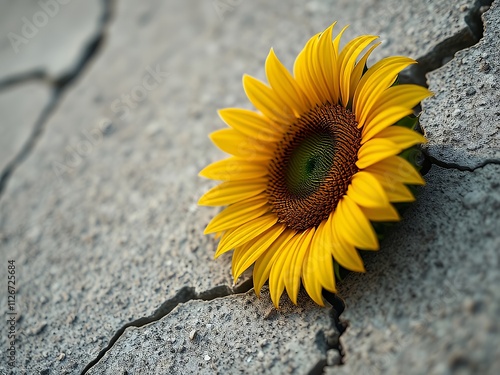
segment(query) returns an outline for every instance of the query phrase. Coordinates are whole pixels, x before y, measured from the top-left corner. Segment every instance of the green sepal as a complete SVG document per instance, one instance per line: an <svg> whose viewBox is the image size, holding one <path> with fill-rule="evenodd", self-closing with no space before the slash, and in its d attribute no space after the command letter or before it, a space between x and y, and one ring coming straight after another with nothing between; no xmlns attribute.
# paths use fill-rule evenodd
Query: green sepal
<svg viewBox="0 0 500 375"><path fill-rule="evenodd" d="M352 271L350 271L344 268L335 261L333 261L334 269L334 276L336 280L341 281Z"/></svg>
<svg viewBox="0 0 500 375"><path fill-rule="evenodd" d="M419 117L412 114L407 116L406 116L397 122L395 125L405 127L415 131L418 129L419 121Z"/></svg>
<svg viewBox="0 0 500 375"><path fill-rule="evenodd" d="M333 261L334 270L335 278L341 281L342 279L341 275L340 274L340 265L335 261Z"/></svg>

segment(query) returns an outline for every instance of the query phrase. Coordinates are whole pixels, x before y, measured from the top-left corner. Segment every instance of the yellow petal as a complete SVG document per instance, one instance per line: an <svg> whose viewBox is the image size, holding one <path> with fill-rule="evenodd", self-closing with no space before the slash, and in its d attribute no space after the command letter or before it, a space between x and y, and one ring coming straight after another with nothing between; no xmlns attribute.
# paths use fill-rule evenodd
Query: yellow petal
<svg viewBox="0 0 500 375"><path fill-rule="evenodd" d="M285 244L282 247L279 254L276 259L272 267L269 278L269 286L271 298L277 309L279 306L279 301L284 289L285 285L285 272L284 265L286 261L287 257L291 255L291 251L294 249L298 242L302 237L302 233L298 233L293 237Z"/></svg>
<svg viewBox="0 0 500 375"><path fill-rule="evenodd" d="M376 173L372 173L382 185L388 197L391 202L412 202L416 200L410 190L401 182L400 182L393 176L393 172L388 172L383 175Z"/></svg>
<svg viewBox="0 0 500 375"><path fill-rule="evenodd" d="M275 142L281 139L282 129L276 125L274 125L261 114L249 110L234 108L227 108L218 111L218 113L221 118L227 125L245 135L253 138L259 141L270 142Z"/></svg>
<svg viewBox="0 0 500 375"><path fill-rule="evenodd" d="M224 182L212 188L199 199L198 204L205 206L221 206L235 203L258 195L267 189L267 177L258 179L243 181L230 181Z"/></svg>
<svg viewBox="0 0 500 375"><path fill-rule="evenodd" d="M321 34L318 41L316 59L318 60L317 65L321 67L322 74L328 94L326 99L331 103L337 103L339 99L339 83L337 67L337 55L334 50L332 39L332 31L337 22L335 22L322 33Z"/></svg>
<svg viewBox="0 0 500 375"><path fill-rule="evenodd" d="M232 259L232 267L231 271L233 276L233 285L234 284L238 283L236 278L234 278L234 272L236 265L244 254L246 250L256 239L256 237L248 242L244 245L237 247L234 248Z"/></svg>
<svg viewBox="0 0 500 375"><path fill-rule="evenodd" d="M255 78L248 75L243 75L243 84L246 95L255 107L271 120L287 125L295 121L296 117L292 110L272 89L262 82Z"/></svg>
<svg viewBox="0 0 500 375"><path fill-rule="evenodd" d="M352 72L350 82L349 101L352 101L355 91L360 80L363 74L367 61L373 50L381 44L381 42L378 42L370 47L366 53L363 56L356 64Z"/></svg>
<svg viewBox="0 0 500 375"><path fill-rule="evenodd" d="M425 185L425 182L418 172L409 162L402 158L398 156L391 156L387 158L376 163L365 169L369 172L384 176L387 175L391 178L397 181L408 184L421 185Z"/></svg>
<svg viewBox="0 0 500 375"><path fill-rule="evenodd" d="M361 209L366 216L370 221L381 221L385 222L390 221L399 221L400 219L399 215L397 211L393 206L389 204L388 206L382 207L371 208L365 207L360 206Z"/></svg>
<svg viewBox="0 0 500 375"><path fill-rule="evenodd" d="M295 235L295 231L288 229L282 233L257 260L254 266L253 273L254 289L257 295L260 296L260 292L262 287L266 281L269 277L271 269L277 257L280 253L282 247Z"/></svg>
<svg viewBox="0 0 500 375"><path fill-rule="evenodd" d="M388 108L383 112L378 115L373 121L367 121L364 126L362 130L362 136L361 143L363 144L372 139L381 131L395 124L400 119L413 113L413 109L399 106L394 106Z"/></svg>
<svg viewBox="0 0 500 375"><path fill-rule="evenodd" d="M305 289L312 300L322 307L324 304L321 292L321 285L316 277L315 268L313 260L314 255L312 253L312 246L310 246L307 251L304 258L303 265L302 281Z"/></svg>
<svg viewBox="0 0 500 375"><path fill-rule="evenodd" d="M377 237L373 228L368 220L357 204L348 196L344 196L338 204L333 217L334 221L333 225L339 235L340 240L344 239L348 243L360 249L369 250L378 250L379 246Z"/></svg>
<svg viewBox="0 0 500 375"><path fill-rule="evenodd" d="M416 85L404 84L391 87L384 91L380 96L366 120L363 125L363 142L373 137L382 130L396 123L397 121L413 112L413 108L422 100L430 95L430 91L425 88Z"/></svg>
<svg viewBox="0 0 500 375"><path fill-rule="evenodd" d="M312 58L315 49L314 48L316 42L320 34L317 34L308 40L304 48L297 57L295 61L293 70L295 79L309 100L311 106L322 103L324 98L320 88L317 87L317 82L313 65Z"/></svg>
<svg viewBox="0 0 500 375"><path fill-rule="evenodd" d="M223 151L246 160L269 160L273 155L274 144L269 142L259 141L254 138L248 137L233 129L220 129L210 134L211 140Z"/></svg>
<svg viewBox="0 0 500 375"><path fill-rule="evenodd" d="M377 134L375 138L381 138L390 140L401 148L406 149L414 145L419 144L426 143L427 139L417 132L407 128L400 126L390 126Z"/></svg>
<svg viewBox="0 0 500 375"><path fill-rule="evenodd" d="M233 275L235 280L237 280L241 274L255 262L269 247L281 234L286 228L285 225L275 225L255 239L250 246L246 245L245 250L241 257L235 263Z"/></svg>
<svg viewBox="0 0 500 375"><path fill-rule="evenodd" d="M358 161L356 162L356 166L361 169L364 169L371 165L376 163L386 158L399 154L403 149L397 145L390 140L378 138L375 138L370 140L361 146L358 152Z"/></svg>
<svg viewBox="0 0 500 375"><path fill-rule="evenodd" d="M368 69L362 77L355 92L353 100L353 110L356 115L356 118L360 127L364 124L365 120L371 112L373 106L378 100L383 91L393 84L399 72L416 61L406 57L389 57L381 60Z"/></svg>
<svg viewBox="0 0 500 375"><path fill-rule="evenodd" d="M340 84L342 103L346 107L352 94L350 96L350 89L351 75L358 57L361 52L372 42L378 38L375 36L367 35L363 35L352 40L345 46L340 54L338 64L339 64L340 78Z"/></svg>
<svg viewBox="0 0 500 375"><path fill-rule="evenodd" d="M265 163L257 161L251 161L234 157L232 157L215 162L209 165L199 172L200 176L216 180L230 181L241 180L247 180L262 177L267 174L267 166Z"/></svg>
<svg viewBox="0 0 500 375"><path fill-rule="evenodd" d="M265 68L267 80L276 94L292 109L297 117L304 112L307 111L310 106L308 99L305 96L301 89L286 68L282 64L276 56L272 48L266 60Z"/></svg>
<svg viewBox="0 0 500 375"><path fill-rule="evenodd" d="M329 218L325 227L325 232L326 240L332 243L331 252L336 262L346 269L357 272L364 272L365 270L363 263L357 251L354 246L343 239L338 233L339 230L335 223L337 221L334 217L338 213L332 213Z"/></svg>
<svg viewBox="0 0 500 375"><path fill-rule="evenodd" d="M267 204L267 199L263 197L258 197L255 199L246 200L230 205L214 217L205 229L204 234L207 234L222 231L244 224L249 221L261 216L270 211L270 207Z"/></svg>
<svg viewBox="0 0 500 375"><path fill-rule="evenodd" d="M251 221L242 226L229 230L223 235L216 252L215 257L216 258L222 254L230 250L243 245L261 234L274 225L277 221L277 217L273 214L267 214L269 215L262 216Z"/></svg>
<svg viewBox="0 0 500 375"><path fill-rule="evenodd" d="M376 177L367 172L361 171L354 175L348 188L347 195L356 203L361 206L374 208L377 207L384 207L389 205L389 200L382 186Z"/></svg>
<svg viewBox="0 0 500 375"><path fill-rule="evenodd" d="M334 53L338 60L339 53L340 49L339 50L340 40L341 38L349 26L350 25L347 25L343 27L343 29L337 35L334 39L332 44L334 49Z"/></svg>
<svg viewBox="0 0 500 375"><path fill-rule="evenodd" d="M287 261L284 266L284 280L286 289L290 299L295 304L297 304L297 299L300 286L300 279L302 272L303 263L304 257L310 245L314 234L315 229L314 227L304 231L301 239L297 243L292 256L287 257Z"/></svg>
<svg viewBox="0 0 500 375"><path fill-rule="evenodd" d="M333 261L331 251L333 244L331 241L331 237L325 235L327 220L323 220L317 228L311 247L311 258L315 274L317 279L323 288L332 292L336 292L335 283L335 278L333 268Z"/></svg>
<svg viewBox="0 0 500 375"><path fill-rule="evenodd" d="M324 73L328 67L323 67L324 60L322 47L328 44L331 45L331 34L328 36L328 28L326 31L318 35L318 37L314 39L309 50L310 54L308 57L308 65L311 70L312 83L319 94L320 102L319 104L330 100L330 90L328 86L328 82Z"/></svg>

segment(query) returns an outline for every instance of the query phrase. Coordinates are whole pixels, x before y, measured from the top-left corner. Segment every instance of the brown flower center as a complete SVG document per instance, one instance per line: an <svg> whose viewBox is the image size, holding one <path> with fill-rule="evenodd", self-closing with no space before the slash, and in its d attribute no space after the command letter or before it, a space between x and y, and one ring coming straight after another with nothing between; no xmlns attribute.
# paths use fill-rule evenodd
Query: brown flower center
<svg viewBox="0 0 500 375"><path fill-rule="evenodd" d="M278 144L272 160L269 165L269 180L267 188L268 200L273 207L273 211L278 217L278 221L295 230L302 231L319 225L336 207L339 201L346 192L353 175L357 172L356 161L361 139L361 131L357 126L354 114L342 106L326 103L311 110L299 118L289 129Z"/></svg>

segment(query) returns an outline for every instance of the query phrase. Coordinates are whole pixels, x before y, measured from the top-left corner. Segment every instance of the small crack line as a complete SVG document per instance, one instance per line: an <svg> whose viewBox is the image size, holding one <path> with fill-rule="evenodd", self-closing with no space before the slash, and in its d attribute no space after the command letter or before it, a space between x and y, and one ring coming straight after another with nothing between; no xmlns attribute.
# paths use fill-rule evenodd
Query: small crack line
<svg viewBox="0 0 500 375"><path fill-rule="evenodd" d="M50 82L54 90L50 101L44 109L35 123L32 132L30 136L22 148L9 163L0 174L0 199L9 179L20 164L27 158L34 148L43 133L47 121L58 106L63 94L84 70L93 57L95 57L105 38L105 32L111 20L114 6L114 0L103 0L104 8L101 18L101 23L100 30L95 38L89 42L83 50L81 60L72 71L52 83L44 72L36 71L15 76L0 82L0 90L13 85L33 80L41 80Z"/></svg>
<svg viewBox="0 0 500 375"><path fill-rule="evenodd" d="M426 54L417 58L418 64L410 66L400 77L402 83L414 83L423 86L428 87L426 76L429 72L439 69L447 62L446 58L453 57L459 51L470 47L477 44L483 36L484 30L484 22L483 24L481 9L485 7L490 7L494 0L477 0L472 8L463 17L468 29L461 30L455 34L437 44Z"/></svg>
<svg viewBox="0 0 500 375"><path fill-rule="evenodd" d="M454 163L449 162L445 162L434 157L430 155L425 151L423 152L428 159L432 165L436 165L442 168L447 169L453 169L461 171L473 172L488 165L493 164L500 165L500 159L487 159L477 165L473 167L464 166Z"/></svg>
<svg viewBox="0 0 500 375"><path fill-rule="evenodd" d="M19 85L28 82L35 81L39 81L44 82L52 86L55 85L55 82L51 80L51 79L44 71L40 70L36 70L28 72L22 73L10 76L1 81L0 82L0 92L10 88L13 86Z"/></svg>
<svg viewBox="0 0 500 375"><path fill-rule="evenodd" d="M219 298L245 293L253 288L253 279L251 278L239 285L232 288L226 285L221 285L199 293L197 293L194 287L183 287L171 298L162 303L155 311L152 315L146 317L142 317L131 322L127 323L117 330L104 349L101 350L95 359L88 363L86 367L82 371L81 375L85 375L93 367L99 362L125 332L127 328L132 327L139 328L151 323L156 322L168 315L178 306L194 300L210 301Z"/></svg>

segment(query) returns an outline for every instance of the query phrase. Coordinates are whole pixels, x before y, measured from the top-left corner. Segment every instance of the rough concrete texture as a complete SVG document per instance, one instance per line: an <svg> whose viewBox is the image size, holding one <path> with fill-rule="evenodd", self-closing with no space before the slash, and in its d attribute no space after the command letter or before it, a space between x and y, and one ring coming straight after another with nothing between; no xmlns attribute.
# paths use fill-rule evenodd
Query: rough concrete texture
<svg viewBox="0 0 500 375"><path fill-rule="evenodd" d="M478 43L472 47L458 52L455 58L438 70L431 72L428 76L429 87L436 95L424 101L423 106L422 124L430 141L428 148L430 155L444 162L470 168L474 168L489 159L500 162L500 74L500 5L496 1L488 12L484 13L484 23L485 31L484 38Z"/></svg>
<svg viewBox="0 0 500 375"><path fill-rule="evenodd" d="M0 75L0 82L11 79L15 76L21 76L38 72L44 73L53 79L57 79L73 71L79 63L87 48L100 32L102 9L103 0L28 0L2 2L2 10L0 14Z"/></svg>
<svg viewBox="0 0 500 375"><path fill-rule="evenodd" d="M304 293L300 297L300 307L296 307L286 300L279 312L274 308L266 291L260 299L251 291L244 295L238 295L221 298L209 302L191 301L178 307L167 316L155 323L142 328L129 328L106 354L101 361L88 372L89 375L116 374L234 374L238 373L255 374L305 374L314 369L317 364L323 362L326 355L326 340L338 340L338 334L324 309L318 309Z"/></svg>
<svg viewBox="0 0 500 375"><path fill-rule="evenodd" d="M309 37L338 18L341 26L351 22L347 37L362 33L380 34L385 44L376 57L402 53L421 58L433 54L440 62L449 56L451 49L441 49L443 43L471 44L463 35L476 35L465 21L479 7L471 0L458 5L441 2L358 1L314 2L291 1L285 5L266 1L236 2L160 1L116 1L110 23L105 25L104 40L74 81L65 87L27 158L14 169L0 198L0 259L17 259L18 359L19 374L80 374L126 326L151 322L151 326L124 330L138 335L135 343L152 348L157 344L141 336L142 331L161 332L161 325L177 323L187 327L189 322L180 320L178 313L202 321L210 307L223 309L255 300L250 296L231 296L230 253L214 261L215 240L201 233L217 209L197 208L196 201L213 183L196 177L200 168L221 157L206 135L222 126L215 109L228 106L250 107L240 83L243 72L264 78L263 63L271 45L288 67ZM493 255L482 269L473 262L463 263L463 244L470 231L470 257L495 246L496 236L480 240L478 231L490 229L496 222L477 226L494 214L491 193L498 170L489 165L472 173L434 168L423 191L423 201L408 214L392 236L403 244L394 249L389 239L381 252L368 259L369 273L346 280L341 293L348 305L345 314L352 328L344 334L346 366L335 366L334 371L347 371L348 366L367 366L379 357L373 350L363 353L362 348L381 348L404 336L411 344L395 362L402 368L408 364L424 372L427 366L446 366L458 339L472 338L489 343L487 326L494 316L499 296L492 294L490 304L478 313L485 317L472 323L462 324L469 316L453 303L443 318L435 314L434 338L405 330L402 314L426 303L438 292L443 274L461 275L465 284L477 286L477 277L485 277L485 283L474 289L463 289L473 312L476 298L484 302L488 285L493 285ZM294 333L281 339L280 347L289 348L274 365L273 372L321 373L321 365L340 362L336 349L316 349L326 341L308 330L307 320L317 316L322 328L331 310L307 305L279 315L281 331ZM267 323L260 317L263 304L271 306L265 294L263 300L234 315L231 327L247 327L271 342L275 331L261 329ZM413 279L404 269L405 263L417 268L413 258L426 253L414 244L428 243L428 253L439 256L443 266L417 267L419 273L438 268ZM144 349L142 358L156 355L163 363L179 363L182 358L168 350L152 353ZM200 336L230 349L232 332L220 326L220 337ZM122 365L129 354L111 347L111 353L102 359ZM202 350L193 346L184 355L196 364ZM294 368L297 348L312 354ZM159 335L158 349L173 346L169 336ZM163 306L182 303L161 321ZM178 292L187 286L197 290L181 300ZM402 265L390 263L387 256L400 253ZM461 195L469 197L473 209L456 200ZM485 358L484 366L494 365L477 345L479 358ZM411 300L411 292L418 289L425 301ZM63 39L47 41L46 54ZM370 264L382 263L391 279ZM126 336L115 345L132 345L132 337ZM386 299L389 283L400 286ZM247 275L236 291L248 290ZM402 335L391 336L389 326L402 331ZM381 328L381 334L368 335L373 326ZM473 368L459 358L457 362L467 371ZM0 267L0 279L6 280L6 267ZM220 300L187 302L193 299L212 299L219 295ZM424 229L416 235L412 228L425 224ZM221 358L220 366L229 364L229 356ZM6 306L6 294L1 294L0 305ZM425 218L413 216L425 208ZM0 340L0 348L4 354L6 341ZM463 224L459 234L455 219ZM386 314L392 321L380 322ZM7 369L0 360L0 372ZM365 286L366 277L375 278ZM57 35L65 37L64 28ZM443 356L433 356L440 349Z"/></svg>
<svg viewBox="0 0 500 375"><path fill-rule="evenodd" d="M51 88L47 85L37 82L30 82L16 86L9 90L0 91L0 112L2 115L2 122L0 142L0 176L10 162L19 154L33 132L36 124L50 100L52 96Z"/></svg>

